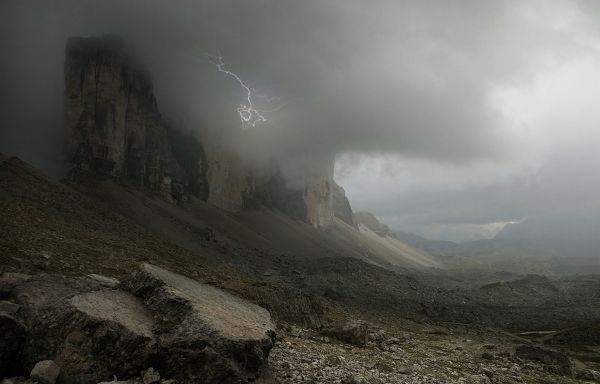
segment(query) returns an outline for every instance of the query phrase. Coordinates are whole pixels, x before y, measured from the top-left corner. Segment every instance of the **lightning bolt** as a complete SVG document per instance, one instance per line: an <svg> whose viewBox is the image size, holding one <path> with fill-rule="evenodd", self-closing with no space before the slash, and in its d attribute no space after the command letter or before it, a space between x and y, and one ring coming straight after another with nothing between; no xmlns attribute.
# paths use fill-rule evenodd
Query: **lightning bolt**
<svg viewBox="0 0 600 384"><path fill-rule="evenodd" d="M282 105L272 110L261 110L254 107L253 100L253 96L265 98L264 99L269 103L280 99L276 98L270 98L266 96L253 94L253 90L243 82L241 78L235 73L225 68L222 56L207 55L208 61L216 67L218 71L236 80L246 93L246 103L241 103L236 110L240 118L242 126L242 130L245 130L249 128L253 128L258 124L268 121L264 114L280 109Z"/></svg>

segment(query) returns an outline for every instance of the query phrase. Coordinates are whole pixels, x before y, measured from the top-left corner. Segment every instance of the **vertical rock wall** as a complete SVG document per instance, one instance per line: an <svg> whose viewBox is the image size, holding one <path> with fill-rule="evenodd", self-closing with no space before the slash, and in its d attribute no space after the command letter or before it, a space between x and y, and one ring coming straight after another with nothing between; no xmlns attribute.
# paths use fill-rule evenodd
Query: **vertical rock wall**
<svg viewBox="0 0 600 384"><path fill-rule="evenodd" d="M330 225L336 215L347 221L352 218L350 206L341 189L341 195L333 180L334 160L328 155L307 156L301 159L281 159L266 170L251 172L257 166L247 159L242 159L224 143L215 140L204 146L192 137L169 127L162 118L158 109L151 78L127 53L121 40L113 37L97 38L70 38L67 45L65 69L66 101L67 156L72 174L81 171L110 176L159 193L168 199L183 200L190 195L197 196L222 209L232 212L237 212L257 202L279 210L295 219L305 221L317 227Z"/></svg>
<svg viewBox="0 0 600 384"><path fill-rule="evenodd" d="M233 152L221 146L207 147L207 177L209 188L208 202L213 205L227 211L234 212L242 210L244 206L244 196L249 187L247 170L240 158L236 156Z"/></svg>
<svg viewBox="0 0 600 384"><path fill-rule="evenodd" d="M99 38L70 38L67 44L65 70L67 147L68 165L72 172L82 171L111 176L115 178L127 180L139 186L163 193L166 197L179 199L188 194L193 194L206 199L206 183L201 173L203 164L182 166L173 155L173 150L169 136L169 130L159 113L150 76L127 55L121 40L113 37Z"/></svg>

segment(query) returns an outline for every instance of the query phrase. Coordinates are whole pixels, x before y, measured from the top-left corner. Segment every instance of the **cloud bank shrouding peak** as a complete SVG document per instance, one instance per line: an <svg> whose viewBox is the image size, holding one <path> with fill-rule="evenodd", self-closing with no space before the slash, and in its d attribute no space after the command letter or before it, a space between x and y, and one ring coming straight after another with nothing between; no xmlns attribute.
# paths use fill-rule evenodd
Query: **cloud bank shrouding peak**
<svg viewBox="0 0 600 384"><path fill-rule="evenodd" d="M238 109L247 95L237 80L218 71L206 54L221 56L226 67L253 90L253 106L267 118L246 132L242 147L250 153L275 155L313 152L338 156L338 174L356 208L372 210L393 225L478 225L517 220L546 208L533 197L535 189L545 189L547 207L566 203L545 188L563 188L573 169L561 162L564 173L553 176L552 184L545 181L556 159L574 159L561 146L577 153L580 142L595 143L597 117L592 101L600 99L598 30L594 21L599 11L595 2L582 0L403 1L313 0L291 1L116 1L66 0L49 2L7 0L0 5L2 97L0 151L15 153L47 169L60 161L63 45L69 35L121 34L134 46L152 71L161 110L188 129L215 130L222 134L240 128ZM598 157L586 152L586 179L592 190L599 184L591 165Z"/></svg>
<svg viewBox="0 0 600 384"><path fill-rule="evenodd" d="M16 68L34 68L40 78L53 78L52 86L58 84L66 36L113 33L125 35L147 56L156 78L159 101L169 105L193 124L231 125L238 116L233 113L245 96L238 84L215 70L205 57L205 53L221 55L229 68L256 90L258 106L270 111L274 106L270 99L277 97L284 106L269 114L269 124L261 124L263 130L268 131L267 144L301 150L308 148L335 153L351 151L372 153L389 152L422 157L458 161L498 154L502 148L502 137L496 129L501 118L487 103L486 87L491 78L506 75L501 68L510 68L514 63L498 63L486 54L485 45L502 45L502 40L511 38L481 31L482 26L503 21L507 11L504 2L475 3L462 7L443 2L349 1L225 1L173 2L151 1L62 1L57 2L29 1L3 1L3 50L8 60L3 75L13 88L19 87L26 70L15 72Z"/></svg>

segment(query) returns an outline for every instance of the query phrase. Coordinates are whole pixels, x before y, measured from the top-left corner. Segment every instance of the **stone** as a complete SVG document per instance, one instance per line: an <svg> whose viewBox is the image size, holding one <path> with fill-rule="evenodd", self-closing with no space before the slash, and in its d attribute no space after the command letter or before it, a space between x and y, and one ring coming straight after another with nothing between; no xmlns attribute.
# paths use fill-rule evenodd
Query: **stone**
<svg viewBox="0 0 600 384"><path fill-rule="evenodd" d="M17 313L20 307L21 306L17 304L9 301L1 300L0 301L0 312L3 312L9 314L13 314Z"/></svg>
<svg viewBox="0 0 600 384"><path fill-rule="evenodd" d="M160 334L155 368L168 377L183 381L216 382L244 382L255 379L267 361L268 353L274 344L275 328L268 311L215 287L201 283L150 264L143 264L140 269L122 282L119 288L131 293L142 300L146 308L153 316L155 324L154 332ZM198 364L199 360L206 363Z"/></svg>
<svg viewBox="0 0 600 384"><path fill-rule="evenodd" d="M586 380L598 382L600 382L600 372L591 369L583 368L579 368L574 371L574 374L576 378Z"/></svg>
<svg viewBox="0 0 600 384"><path fill-rule="evenodd" d="M115 278L110 277L96 274L92 274L88 275L88 277L96 281L101 284L101 285L109 288L113 288L117 286L119 284L119 280Z"/></svg>
<svg viewBox="0 0 600 384"><path fill-rule="evenodd" d="M469 384L487 384L491 383L490 379L486 375L482 374L477 374L479 375L472 375L467 377L466 379L466 383Z"/></svg>
<svg viewBox="0 0 600 384"><path fill-rule="evenodd" d="M25 340L20 351L23 367L31 367L38 361L51 357L61 368L65 383L95 382L104 381L116 375L120 377L132 377L149 365L148 361L155 352L155 340L152 332L153 320L144 307L139 299L125 292L105 288L94 280L87 278L78 278L50 275L38 275L14 287L12 295L22 306L19 316L24 325Z"/></svg>
<svg viewBox="0 0 600 384"><path fill-rule="evenodd" d="M385 341L386 339L386 334L384 330L377 330L379 331L371 332L369 333L368 337L369 341L371 341L381 343Z"/></svg>
<svg viewBox="0 0 600 384"><path fill-rule="evenodd" d="M21 367L21 354L23 345L25 341L25 327L21 322L11 315L6 313L0 313L0 377L8 377L12 375L17 374Z"/></svg>
<svg viewBox="0 0 600 384"><path fill-rule="evenodd" d="M367 384L367 382L365 379L358 375L349 375L342 379L342 384Z"/></svg>
<svg viewBox="0 0 600 384"><path fill-rule="evenodd" d="M358 224L357 224L349 201L346 195L345 190L334 181L332 181L332 198L333 210L335 217L358 230Z"/></svg>
<svg viewBox="0 0 600 384"><path fill-rule="evenodd" d="M386 339L384 342L385 345L396 345L401 344L401 340L395 337L393 337Z"/></svg>
<svg viewBox="0 0 600 384"><path fill-rule="evenodd" d="M327 365L332 366L337 366L341 365L342 361L341 360L338 356L334 355L328 355L326 359Z"/></svg>
<svg viewBox="0 0 600 384"><path fill-rule="evenodd" d="M559 374L566 375L570 375L572 372L572 364L568 357L564 353L531 345L523 345L516 348L515 356L523 360L536 361L544 364L544 368L549 371Z"/></svg>
<svg viewBox="0 0 600 384"><path fill-rule="evenodd" d="M343 324L327 328L322 331L325 335L330 336L347 343L358 346L365 346L368 341L368 326L366 322L359 320L351 320Z"/></svg>
<svg viewBox="0 0 600 384"><path fill-rule="evenodd" d="M23 367L31 367L37 362L51 357L61 369L61 381L67 384L109 382L111 377L128 378L138 377L142 371L152 365L154 369L143 372L144 384L156 384L160 382L159 371L167 377L183 382L207 383L218 382L243 383L256 380L265 370L268 354L275 341L274 325L268 311L215 287L201 283L152 265L146 264L114 288L106 288L101 280L91 277L79 278L55 275L37 275L2 288L22 307L14 317L4 313L0 313L0 350L2 377L18 376L26 373Z"/></svg>
<svg viewBox="0 0 600 384"><path fill-rule="evenodd" d="M54 361L50 360L44 360L36 363L30 374L30 378L42 384L54 384L56 381L60 373L60 368Z"/></svg>
<svg viewBox="0 0 600 384"><path fill-rule="evenodd" d="M155 369L151 367L144 371L142 375L142 379L144 384L152 384L159 383L160 381L160 376L159 372L154 370Z"/></svg>
<svg viewBox="0 0 600 384"><path fill-rule="evenodd" d="M292 325L289 332L291 336L298 338L301 338L303 335L304 331L300 328Z"/></svg>

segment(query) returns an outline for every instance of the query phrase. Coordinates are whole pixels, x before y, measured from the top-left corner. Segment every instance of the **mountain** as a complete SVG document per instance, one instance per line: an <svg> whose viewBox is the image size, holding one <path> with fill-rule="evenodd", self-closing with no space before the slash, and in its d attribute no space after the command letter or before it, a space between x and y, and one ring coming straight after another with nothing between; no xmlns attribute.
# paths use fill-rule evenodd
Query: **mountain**
<svg viewBox="0 0 600 384"><path fill-rule="evenodd" d="M588 257L587 258L600 256L600 207L587 207L578 210L565 212L561 211L545 215L528 218L519 223L507 225L495 238L503 240L527 242L544 250L550 255L574 258Z"/></svg>
<svg viewBox="0 0 600 384"><path fill-rule="evenodd" d="M374 382L466 382L488 382L488 374L500 382L565 382L552 363L530 369L533 363L512 357L524 339L505 331L561 330L561 340L599 340L595 326L600 318L597 276L541 277L479 269L452 270L460 265L494 264L478 253L504 255L508 242L441 243L394 232L367 211L354 213L342 187L333 180L333 160L325 155L307 161L276 159L265 169L207 133L192 134L168 123L159 111L150 75L130 56L122 40L111 38L70 39L65 67L68 177L54 180L16 157L0 155L0 377L16 383L30 382L25 375L37 378L40 370L50 368L61 382L138 382L167 383L171 377L183 382L292 382L365 382L359 374ZM577 359L593 365L598 356L577 354ZM558 355L565 371L571 368L567 352ZM542 350L545 354L556 357L558 352Z"/></svg>
<svg viewBox="0 0 600 384"><path fill-rule="evenodd" d="M67 42L65 71L67 105L66 118L69 179L80 189L112 200L114 205L136 207L133 217L140 225L162 233L179 245L195 250L199 247L196 235L209 227L216 238L221 238L225 248L254 247L306 257L338 256L353 257L380 265L395 267L439 267L440 263L425 253L417 253L400 243L389 245L356 225L351 206L342 188L333 181L333 160L327 156L313 156L308 162L291 159L273 159L269 167L261 167L255 159L245 158L207 132L196 135L182 132L167 123L160 113L150 74L132 57L123 40L113 37L97 38L72 38ZM163 200L140 201L142 195L125 192L124 185L150 192ZM244 132L239 129L229 133L243 138ZM86 187L86 181L94 187Z"/></svg>

